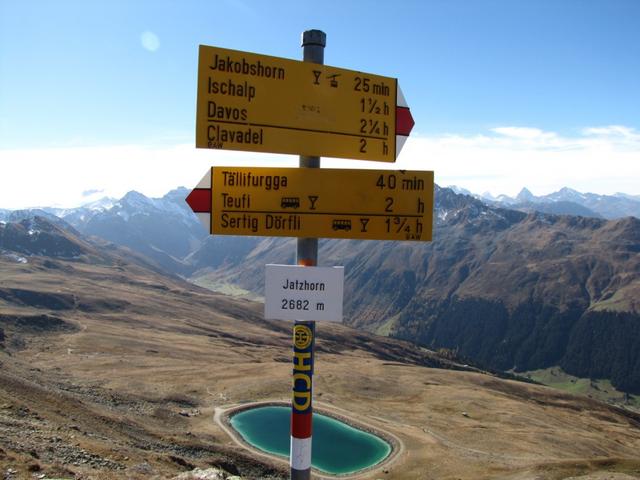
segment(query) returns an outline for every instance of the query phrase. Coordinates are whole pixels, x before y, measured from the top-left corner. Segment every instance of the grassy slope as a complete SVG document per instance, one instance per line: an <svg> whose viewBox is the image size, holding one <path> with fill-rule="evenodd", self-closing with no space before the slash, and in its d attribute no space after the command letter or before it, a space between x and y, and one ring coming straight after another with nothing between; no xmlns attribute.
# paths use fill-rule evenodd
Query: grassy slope
<svg viewBox="0 0 640 480"><path fill-rule="evenodd" d="M622 406L640 412L640 396L634 395L626 395L622 392L617 391L611 384L610 380L602 379L595 380L576 377L566 373L559 367L550 367L552 368L519 373L519 375L529 378L543 384L560 390L585 396L615 405Z"/></svg>
<svg viewBox="0 0 640 480"><path fill-rule="evenodd" d="M290 394L291 324L263 320L259 304L212 294L177 280L171 280L130 265L99 266L68 262L53 270L34 257L27 266L2 262L0 288L37 290L48 295L75 295L75 306L64 310L0 303L3 314L17 315L52 314L79 327L74 333L31 334L7 329L7 343L20 336L22 348L0 353L0 468L15 468L28 479L30 464L37 464L45 474L68 471L89 478L165 478L196 466L224 465L250 478L265 478L268 473L287 471L286 464L265 462L231 443L225 433L211 421L215 408L262 400L287 400ZM402 441L403 451L384 478L454 479L536 478L557 479L582 473L620 471L640 476L640 417L587 398L473 372L427 368L433 356L407 343L375 336L340 325L318 324L314 401L394 434ZM384 474L374 471L365 478L380 478Z"/></svg>

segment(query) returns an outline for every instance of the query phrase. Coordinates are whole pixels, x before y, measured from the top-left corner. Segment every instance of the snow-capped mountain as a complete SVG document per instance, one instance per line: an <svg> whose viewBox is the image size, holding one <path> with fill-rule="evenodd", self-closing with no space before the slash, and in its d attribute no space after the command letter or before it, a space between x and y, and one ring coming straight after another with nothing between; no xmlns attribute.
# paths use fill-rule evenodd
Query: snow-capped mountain
<svg viewBox="0 0 640 480"><path fill-rule="evenodd" d="M190 191L185 188L178 188L159 198L149 198L139 192L131 191L107 209L95 211L90 215L82 217L64 217L82 233L101 237L120 245L126 246L151 258L163 267L172 272L185 273L187 268L182 260L197 247L206 235L197 219L184 200Z"/></svg>
<svg viewBox="0 0 640 480"><path fill-rule="evenodd" d="M507 207L523 211L538 211L555 214L575 215L599 218L615 219L630 216L640 218L640 196L618 193L611 195L602 195L591 193L583 193L567 187L547 195L536 196L524 187L515 198L503 194L495 197L485 193L481 195L471 194L475 197L492 205Z"/></svg>
<svg viewBox="0 0 640 480"><path fill-rule="evenodd" d="M189 268L182 260L200 245L206 234L198 220L184 201L190 190L180 187L160 198L149 198L139 192L131 191L119 200L107 197L77 208L49 208L22 210L0 210L0 221L15 222L36 217L45 218L54 224L68 223L84 235L94 235L141 253L154 260L169 272L186 273Z"/></svg>

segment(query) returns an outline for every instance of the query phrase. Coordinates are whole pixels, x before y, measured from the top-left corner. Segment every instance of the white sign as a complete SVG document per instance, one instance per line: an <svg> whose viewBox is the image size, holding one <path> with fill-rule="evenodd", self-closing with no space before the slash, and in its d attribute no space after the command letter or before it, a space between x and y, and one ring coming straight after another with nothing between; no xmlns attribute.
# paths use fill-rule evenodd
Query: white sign
<svg viewBox="0 0 640 480"><path fill-rule="evenodd" d="M265 294L265 319L300 320L311 320L341 322L342 318L344 267L313 267L267 264L266 269Z"/></svg>

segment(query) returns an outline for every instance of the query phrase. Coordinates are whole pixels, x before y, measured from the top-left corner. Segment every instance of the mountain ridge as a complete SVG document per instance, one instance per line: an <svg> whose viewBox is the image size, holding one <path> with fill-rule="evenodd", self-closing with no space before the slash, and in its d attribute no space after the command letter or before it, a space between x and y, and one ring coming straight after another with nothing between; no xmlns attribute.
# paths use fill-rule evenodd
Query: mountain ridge
<svg viewBox="0 0 640 480"><path fill-rule="evenodd" d="M582 348L601 350L609 348L608 341L616 336L613 326L634 320L640 313L640 223L634 216L616 220L519 211L436 186L433 243L320 240L320 265L345 265L345 322L356 327L415 341L432 349L448 348L493 369L521 371L563 365L569 373L597 375L606 370L616 386L635 393L640 387L635 365L637 355L613 355L606 359L606 368L576 354ZM101 236L147 256L162 268L210 289L242 292L258 299L263 295L264 263L294 264L295 240L280 238L207 236L184 202L187 190L178 188L162 199L149 199L138 193L130 193L109 209L74 227L87 234ZM602 329L600 337L586 336L586 324ZM607 330L605 319L624 315ZM629 338L639 342L634 329L629 329ZM486 326L490 335L481 334Z"/></svg>
<svg viewBox="0 0 640 480"><path fill-rule="evenodd" d="M21 235L2 238L5 251L25 259L26 264L0 253L0 468L12 478L32 478L35 474L55 478L182 478L196 468L217 467L242 478L289 478L288 460L261 456L234 443L214 419L239 406L291 401L291 323L264 319L260 304L217 294L139 263L141 255L41 218L0 225L0 231L17 230ZM505 380L452 360L447 350L439 354L409 342L383 337L341 324L317 322L313 406L397 437L400 454L394 462L365 474L366 478L424 478L426 465L432 478L506 478L524 480L535 477L559 478L639 472L640 415L629 410L530 383ZM244 259L268 255L271 248L290 256L293 240L263 239ZM84 252L43 250L41 242L28 241L46 231L53 244L64 239ZM381 246L387 254L413 257L411 247L400 241ZM344 242L330 241L320 245L325 257L344 255ZM466 213L483 221L510 223L503 215L485 215L478 209ZM364 258L350 257L353 272L368 265ZM349 246L370 250L371 242L349 242ZM224 268L233 268L233 261L219 264ZM385 267L398 268L391 260Z"/></svg>
<svg viewBox="0 0 640 480"><path fill-rule="evenodd" d="M479 195L457 186L450 187L458 193L472 196L495 206L504 206L518 210L529 211L537 210L546 213L600 217L610 219L614 219L629 216L640 218L640 196L621 193L617 193L613 195L603 195L591 193L582 193L568 187L564 187L557 191L546 195L539 196L533 195L525 186L515 198L502 194L494 196L487 192Z"/></svg>
<svg viewBox="0 0 640 480"><path fill-rule="evenodd" d="M523 371L562 365L571 373L605 371L603 367L580 365L572 352L579 350L580 341L597 350L612 348L603 338L611 338L612 333L588 339L577 333L585 323L611 315L626 314L640 322L640 222L635 216L614 220L523 212L489 206L477 199L437 187L436 192L434 242L428 243L321 240L319 254L322 265L345 265L345 321L351 325L416 341L432 349L447 348L495 369ZM286 240L245 238L241 262L224 254L224 239L206 241L200 256L209 251L209 264L194 272L194 277L227 282L261 295L264 263L293 263L294 241ZM639 392L640 380L636 374L636 352L629 357L612 355L606 362L615 385L628 391ZM486 335L476 328L490 325L489 318L501 319ZM632 329L627 331L634 342L640 342L640 336ZM630 343L626 343L616 351L625 351Z"/></svg>

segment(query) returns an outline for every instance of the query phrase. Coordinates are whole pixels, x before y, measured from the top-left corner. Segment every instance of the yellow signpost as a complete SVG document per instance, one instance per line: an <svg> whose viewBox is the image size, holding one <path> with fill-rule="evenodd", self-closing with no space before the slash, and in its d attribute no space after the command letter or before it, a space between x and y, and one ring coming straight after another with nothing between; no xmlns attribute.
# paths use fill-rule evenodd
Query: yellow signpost
<svg viewBox="0 0 640 480"><path fill-rule="evenodd" d="M432 237L432 224L434 189L434 179L432 171L404 171L380 170L232 167L213 167L211 178L211 234L236 235L341 238L376 240L403 240L430 241Z"/></svg>
<svg viewBox="0 0 640 480"><path fill-rule="evenodd" d="M414 124L411 114L396 79L323 65L326 34L318 30L307 30L302 36L304 62L202 45L199 49L196 130L196 147L300 155L300 168L212 167L185 200L211 234L298 237L296 264L310 268L317 265L318 238L431 241L432 237L434 190L433 171L405 171L319 168L321 156L389 162L395 161ZM300 321L307 306L304 299L294 299L286 286L287 293L280 310L298 310L297 314L276 312L274 318L295 318L294 339L294 360L290 463L292 480L311 479L312 385L315 320Z"/></svg>
<svg viewBox="0 0 640 480"><path fill-rule="evenodd" d="M414 122L398 88L396 79L317 64L201 45L199 51L198 88L196 127L196 147L370 160L394 162Z"/></svg>

